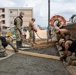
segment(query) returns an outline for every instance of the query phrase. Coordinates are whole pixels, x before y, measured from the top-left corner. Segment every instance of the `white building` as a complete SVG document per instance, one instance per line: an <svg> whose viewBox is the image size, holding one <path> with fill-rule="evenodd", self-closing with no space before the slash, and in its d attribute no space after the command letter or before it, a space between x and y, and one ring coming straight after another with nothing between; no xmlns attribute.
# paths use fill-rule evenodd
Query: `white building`
<svg viewBox="0 0 76 75"><path fill-rule="evenodd" d="M14 21L15 17L17 17L18 16L20 12L24 12L23 22L23 26L28 26L29 21L30 21L33 16L33 8L25 7L20 8L22 7L0 7L0 24L1 28L3 26L13 26Z"/></svg>

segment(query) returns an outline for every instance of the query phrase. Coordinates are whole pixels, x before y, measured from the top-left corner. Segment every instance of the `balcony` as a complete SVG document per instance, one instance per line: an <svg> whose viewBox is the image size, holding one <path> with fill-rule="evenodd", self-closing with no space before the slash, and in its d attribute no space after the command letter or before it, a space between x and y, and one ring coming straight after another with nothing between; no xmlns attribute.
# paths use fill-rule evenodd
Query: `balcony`
<svg viewBox="0 0 76 75"><path fill-rule="evenodd" d="M2 15L5 15L4 11L3 13L0 13L0 17Z"/></svg>
<svg viewBox="0 0 76 75"><path fill-rule="evenodd" d="M5 21L5 18L1 18L0 21L1 23L1 21Z"/></svg>

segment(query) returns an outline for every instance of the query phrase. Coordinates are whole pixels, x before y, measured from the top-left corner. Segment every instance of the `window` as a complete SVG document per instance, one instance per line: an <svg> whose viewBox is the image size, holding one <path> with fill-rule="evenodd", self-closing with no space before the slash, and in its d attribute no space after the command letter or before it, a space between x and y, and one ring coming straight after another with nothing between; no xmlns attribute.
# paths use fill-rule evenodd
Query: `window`
<svg viewBox="0 0 76 75"><path fill-rule="evenodd" d="M2 9L2 12L5 12L5 9Z"/></svg>
<svg viewBox="0 0 76 75"><path fill-rule="evenodd" d="M5 24L5 20L2 20L2 24Z"/></svg>
<svg viewBox="0 0 76 75"><path fill-rule="evenodd" d="M2 18L5 18L5 15L2 15Z"/></svg>
<svg viewBox="0 0 76 75"><path fill-rule="evenodd" d="M10 13L13 13L11 10Z"/></svg>

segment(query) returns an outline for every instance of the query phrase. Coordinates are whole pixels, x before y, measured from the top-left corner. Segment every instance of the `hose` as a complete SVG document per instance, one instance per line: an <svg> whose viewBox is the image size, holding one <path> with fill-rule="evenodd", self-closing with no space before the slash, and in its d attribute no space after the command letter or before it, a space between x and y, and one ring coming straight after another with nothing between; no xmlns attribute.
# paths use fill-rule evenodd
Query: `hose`
<svg viewBox="0 0 76 75"><path fill-rule="evenodd" d="M36 34L41 40L46 40L42 38L37 34L39 33L35 32Z"/></svg>

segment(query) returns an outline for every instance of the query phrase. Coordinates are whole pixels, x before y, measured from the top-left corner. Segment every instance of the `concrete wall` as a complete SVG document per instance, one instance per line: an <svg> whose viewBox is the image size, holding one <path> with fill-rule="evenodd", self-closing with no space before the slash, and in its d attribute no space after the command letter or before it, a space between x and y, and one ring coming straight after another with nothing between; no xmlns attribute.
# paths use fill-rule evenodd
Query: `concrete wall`
<svg viewBox="0 0 76 75"><path fill-rule="evenodd" d="M72 24L70 24L65 27L64 28L68 29L74 39L76 39L76 23Z"/></svg>

